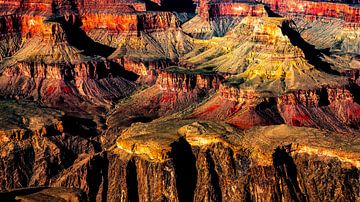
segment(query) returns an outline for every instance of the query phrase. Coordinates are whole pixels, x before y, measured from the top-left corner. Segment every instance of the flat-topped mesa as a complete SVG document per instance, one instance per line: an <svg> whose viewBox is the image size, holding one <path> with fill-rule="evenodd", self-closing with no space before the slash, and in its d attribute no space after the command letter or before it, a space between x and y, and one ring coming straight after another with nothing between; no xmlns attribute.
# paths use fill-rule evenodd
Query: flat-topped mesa
<svg viewBox="0 0 360 202"><path fill-rule="evenodd" d="M211 201L237 201L263 199L270 201L280 194L285 201L292 200L296 194L306 200L312 200L321 198L321 200L330 200L334 199L327 186L329 182L336 186L347 181L343 173L358 174L359 162L358 148L353 144L359 142L359 138L351 134L338 134L327 131L283 125L264 127L256 127L249 130L241 131L227 124L192 120L176 120L134 124L120 135L116 145L109 153L112 157L108 164L120 171L109 173L109 184L115 184L119 187L111 189L108 195L127 197L131 194L130 189L119 188L127 181L121 175L126 175L138 182L137 195L144 200L153 200L153 196L161 191L168 194L162 196L167 200L178 201L177 196L182 196L181 191L185 190L189 193L193 193L194 201L202 201L209 196L214 196ZM351 198L345 192L359 189L356 174L353 183L343 189L331 188L346 201ZM158 187L149 194L142 184L160 184L164 173L169 175L166 179L166 193L164 185ZM181 184L184 179L189 179L189 184ZM316 180L320 183L308 183L312 180ZM178 189L170 188L175 185L175 181ZM124 183L114 183L123 179ZM281 188L274 191L274 187L283 187ZM283 183L285 179L292 183ZM306 195L300 190L307 190ZM132 169L125 169L126 165ZM325 178L334 180L320 180ZM181 164L186 162L186 167ZM305 178L297 178L301 175ZM153 177L157 170L158 174ZM294 186L300 188L295 190Z"/></svg>
<svg viewBox="0 0 360 202"><path fill-rule="evenodd" d="M217 89L219 87L220 79L216 74L196 72L192 72L191 70L183 70L172 69L166 70L161 72L157 80L157 84L161 90L165 91L182 92L188 92L194 90L195 88L203 90Z"/></svg>
<svg viewBox="0 0 360 202"><path fill-rule="evenodd" d="M170 12L147 12L145 13L117 14L88 14L82 17L82 24L83 22L82 29L88 32L93 29L105 29L112 33L133 32L137 33L143 31L149 32L158 31L162 31L171 28L176 28L180 25L175 15Z"/></svg>
<svg viewBox="0 0 360 202"><path fill-rule="evenodd" d="M230 0L226 1L206 0L200 0L198 3L199 5L197 9L197 12L199 16L206 20L210 20L222 17L233 17L256 16L265 16L268 14L267 13L263 5L257 4L259 5L253 4L256 2L254 1L234 1Z"/></svg>
<svg viewBox="0 0 360 202"><path fill-rule="evenodd" d="M259 0L257 1L263 3L268 6L269 6L271 10L284 16L291 17L304 15L306 17L310 19L315 19L319 17L323 17L338 18L350 23L360 23L360 7L349 4L343 4L343 1L321 2L314 1L294 0Z"/></svg>

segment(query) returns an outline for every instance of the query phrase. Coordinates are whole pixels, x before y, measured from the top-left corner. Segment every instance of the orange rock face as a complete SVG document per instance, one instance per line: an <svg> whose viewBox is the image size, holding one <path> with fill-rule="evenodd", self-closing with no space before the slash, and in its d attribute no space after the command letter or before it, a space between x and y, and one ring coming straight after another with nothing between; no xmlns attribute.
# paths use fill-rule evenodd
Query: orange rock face
<svg viewBox="0 0 360 202"><path fill-rule="evenodd" d="M355 6L338 3L322 2L318 2L298 0L285 1L281 0L262 0L258 2L264 3L269 6L272 10L281 14L288 15L304 15L309 16L314 18L319 17L328 17L339 18L349 22L360 23L360 8Z"/></svg>
<svg viewBox="0 0 360 202"><path fill-rule="evenodd" d="M263 16L267 13L262 5L254 5L246 3L235 3L224 1L226 2L214 2L200 1L199 4L198 11L198 15L205 19L210 19L223 16Z"/></svg>
<svg viewBox="0 0 360 202"><path fill-rule="evenodd" d="M360 75L360 55L359 13L358 0L312 1L296 0L0 0L0 200L5 201L168 201L180 202L251 201L360 201Z"/></svg>
<svg viewBox="0 0 360 202"><path fill-rule="evenodd" d="M133 14L122 14L118 15L106 14L88 14L82 17L82 24L83 22L82 28L86 31L93 29L106 29L113 33L127 32L148 31L155 31L164 30L170 28L175 28L178 26L178 22L170 12L162 12L160 13L155 13Z"/></svg>
<svg viewBox="0 0 360 202"><path fill-rule="evenodd" d="M157 83L159 86L161 90L170 91L174 91L187 92L193 90L194 88L210 90L210 89L214 89L218 88L219 83L219 79L215 76L209 75L184 74L180 74L168 72L162 72L159 76Z"/></svg>

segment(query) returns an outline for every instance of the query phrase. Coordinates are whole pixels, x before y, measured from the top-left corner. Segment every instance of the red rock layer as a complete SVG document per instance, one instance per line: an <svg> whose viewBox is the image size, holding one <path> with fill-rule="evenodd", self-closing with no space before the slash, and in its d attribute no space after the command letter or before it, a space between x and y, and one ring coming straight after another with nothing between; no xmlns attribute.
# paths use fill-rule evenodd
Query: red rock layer
<svg viewBox="0 0 360 202"><path fill-rule="evenodd" d="M171 73L167 72L162 72L159 76L157 83L159 86L161 90L168 91L176 91L187 92L193 90L194 88L210 90L211 89L218 89L220 80L217 76L213 75L188 74Z"/></svg>
<svg viewBox="0 0 360 202"><path fill-rule="evenodd" d="M145 61L147 62L141 61L135 61L126 57L122 57L122 58L116 60L116 62L122 66L123 66L126 71L134 72L135 74L139 75L137 82L151 85L155 84L157 78L160 71L163 70L171 64L171 61L164 60L150 61Z"/></svg>
<svg viewBox="0 0 360 202"><path fill-rule="evenodd" d="M339 130L343 129L345 125L351 126L357 129L360 117L360 105L355 102L352 93L345 87L343 88L329 88L322 92L320 91L299 91L295 93L286 95L279 97L277 102L279 110L287 124L298 126L319 127L323 127L335 130Z"/></svg>
<svg viewBox="0 0 360 202"><path fill-rule="evenodd" d="M90 13L106 12L104 13L113 12L117 13L126 12L135 12L133 11L141 12L146 11L146 6L144 2L143 1L133 0L125 0L127 1L121 0L99 0L101 1L95 0L77 0L78 2L78 6L79 10L83 13L92 12Z"/></svg>
<svg viewBox="0 0 360 202"><path fill-rule="evenodd" d="M113 12L118 13L123 12L146 11L146 7L144 1L130 0L125 1L109 0L102 0L98 1L92 0L22 0L10 0L8 1L0 1L0 8L3 8L0 13L11 13L16 11L20 11L28 13L33 12L41 13L49 15L54 14L61 14L69 12L80 13L86 13L90 12L94 13L103 12Z"/></svg>
<svg viewBox="0 0 360 202"><path fill-rule="evenodd" d="M334 131L347 131L359 127L360 113L360 105L354 100L356 99L353 91L350 87L334 88L326 87L328 88L309 90L301 90L276 97L273 106L268 106L264 108L259 106L264 105L263 99L256 92L243 90L233 87L221 85L219 92L220 100L227 100L233 103L228 106L224 105L217 106L223 111L227 111L226 116L223 115L216 118L226 121L242 128L246 128L258 125L275 124L267 120L266 111L273 110L280 114L285 123L289 125L322 128ZM210 112L208 106L207 110L202 109L202 111L209 111L205 117L211 117L212 119L218 115L211 115L217 111ZM244 113L249 116L244 123ZM199 112L194 116L198 118Z"/></svg>
<svg viewBox="0 0 360 202"><path fill-rule="evenodd" d="M269 6L271 10L277 12L281 15L306 15L313 18L320 17L328 17L339 18L349 22L360 23L360 7L344 4L328 2L318 2L299 0L258 0L258 2L262 2Z"/></svg>
<svg viewBox="0 0 360 202"><path fill-rule="evenodd" d="M132 31L130 32L147 31L153 31L164 30L168 28L176 28L178 25L178 21L172 13L168 12L154 12L152 13L128 14L113 15L111 14L90 14L83 16L82 21L83 23L82 28L86 31L93 29L99 28L103 28L108 30L114 33L125 32Z"/></svg>
<svg viewBox="0 0 360 202"><path fill-rule="evenodd" d="M198 11L198 15L205 19L210 19L219 17L224 16L263 16L267 13L266 12L263 5L256 5L245 3L234 3L225 1L225 2L211 2L201 0L199 3Z"/></svg>
<svg viewBox="0 0 360 202"><path fill-rule="evenodd" d="M20 98L39 100L48 106L59 107L63 105L82 108L81 107L84 100L100 105L109 104L112 99L117 99L129 94L134 89L134 85L130 82L120 77L108 77L110 69L108 69L107 64L96 62L90 62L64 66L60 64L44 64L37 61L32 63L20 63L10 68L6 68L1 77L0 87L0 91L2 95L19 99Z"/></svg>

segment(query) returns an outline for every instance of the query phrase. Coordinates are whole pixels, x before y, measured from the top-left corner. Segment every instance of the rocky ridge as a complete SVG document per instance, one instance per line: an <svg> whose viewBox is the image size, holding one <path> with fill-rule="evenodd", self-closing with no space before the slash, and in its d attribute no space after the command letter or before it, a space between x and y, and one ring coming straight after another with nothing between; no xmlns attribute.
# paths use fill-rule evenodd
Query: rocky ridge
<svg viewBox="0 0 360 202"><path fill-rule="evenodd" d="M280 1L183 1L179 4L173 1L124 1L22 0L0 1L0 120L0 180L0 198L24 201L58 200L63 201L257 201L332 201L359 201L359 127L360 121L358 55L358 2Z"/></svg>

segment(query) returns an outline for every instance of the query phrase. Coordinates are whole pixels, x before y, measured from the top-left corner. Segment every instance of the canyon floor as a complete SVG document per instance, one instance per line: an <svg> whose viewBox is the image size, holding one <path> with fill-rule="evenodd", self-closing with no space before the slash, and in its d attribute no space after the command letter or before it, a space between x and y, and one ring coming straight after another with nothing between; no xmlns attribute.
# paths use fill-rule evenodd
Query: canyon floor
<svg viewBox="0 0 360 202"><path fill-rule="evenodd" d="M226 201L360 201L360 2L356 0L345 1L265 0L99 0L0 0L0 201L181 201Z"/></svg>

